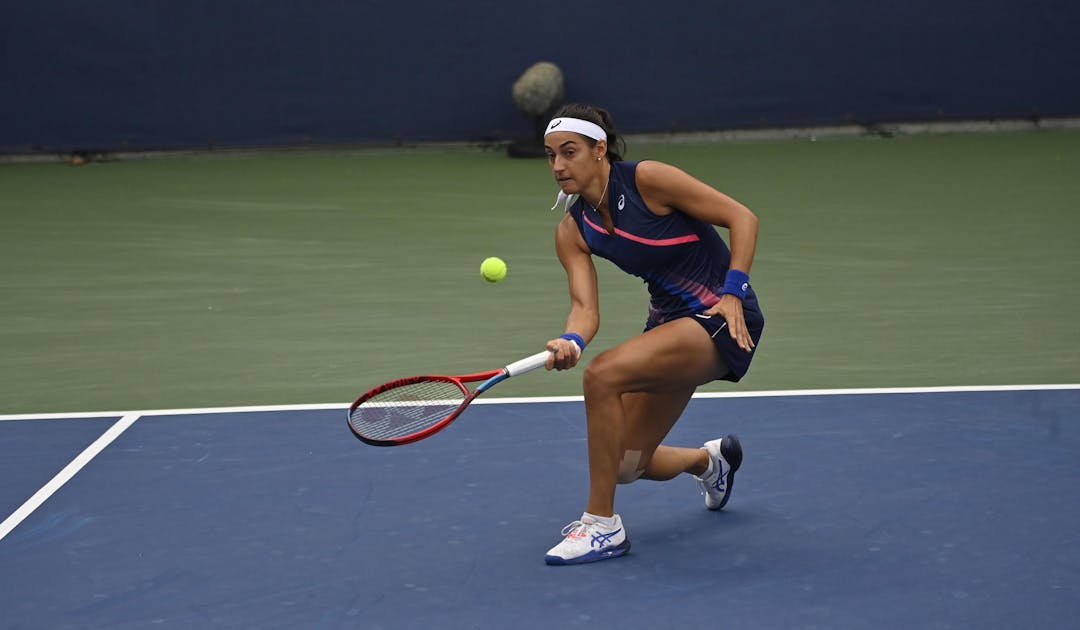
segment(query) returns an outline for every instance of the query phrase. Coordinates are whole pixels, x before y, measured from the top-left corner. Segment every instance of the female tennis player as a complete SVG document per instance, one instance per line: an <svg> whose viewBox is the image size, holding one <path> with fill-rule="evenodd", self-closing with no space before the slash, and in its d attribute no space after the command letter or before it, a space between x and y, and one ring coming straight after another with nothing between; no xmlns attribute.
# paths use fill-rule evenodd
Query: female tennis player
<svg viewBox="0 0 1080 630"><path fill-rule="evenodd" d="M560 192L556 205L565 202L565 213L556 230L556 253L567 274L571 306L564 334L546 344L552 355L547 369L567 369L575 366L599 327L599 296L593 256L603 257L646 282L651 297L644 332L594 357L584 371L583 384L587 423L590 490L584 514L562 530L565 539L546 553L547 564L577 564L622 556L631 544L614 504L617 484L643 479L663 481L687 472L698 479L707 509L720 510L729 500L734 474L742 462L742 447L734 435L705 442L704 447L684 448L661 444L699 386L718 379L740 381L748 368L765 323L748 276L755 251L759 220L746 206L673 166L655 161L622 161L622 143L607 111L590 105L572 104L560 108L545 130L545 150ZM714 226L725 227L729 234L729 248Z"/></svg>

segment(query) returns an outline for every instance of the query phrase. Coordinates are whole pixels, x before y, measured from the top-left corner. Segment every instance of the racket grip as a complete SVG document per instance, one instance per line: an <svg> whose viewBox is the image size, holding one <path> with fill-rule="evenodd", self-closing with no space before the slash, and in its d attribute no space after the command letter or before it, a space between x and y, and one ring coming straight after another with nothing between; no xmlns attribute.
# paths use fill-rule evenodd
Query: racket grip
<svg viewBox="0 0 1080 630"><path fill-rule="evenodd" d="M549 350L545 350L536 354L510 364L505 367L509 377L515 376L521 374L543 367L546 363L548 358L551 354Z"/></svg>

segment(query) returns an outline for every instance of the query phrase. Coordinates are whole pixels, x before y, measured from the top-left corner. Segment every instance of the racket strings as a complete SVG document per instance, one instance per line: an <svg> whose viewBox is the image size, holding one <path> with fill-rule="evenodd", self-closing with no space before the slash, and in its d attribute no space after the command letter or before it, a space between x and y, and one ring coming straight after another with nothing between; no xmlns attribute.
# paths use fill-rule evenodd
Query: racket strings
<svg viewBox="0 0 1080 630"><path fill-rule="evenodd" d="M357 432L371 439L380 440L400 438L414 434L437 424L456 410L465 401L466 393L454 382L439 380L429 380L405 384L385 390L361 403L350 415L349 422Z"/></svg>

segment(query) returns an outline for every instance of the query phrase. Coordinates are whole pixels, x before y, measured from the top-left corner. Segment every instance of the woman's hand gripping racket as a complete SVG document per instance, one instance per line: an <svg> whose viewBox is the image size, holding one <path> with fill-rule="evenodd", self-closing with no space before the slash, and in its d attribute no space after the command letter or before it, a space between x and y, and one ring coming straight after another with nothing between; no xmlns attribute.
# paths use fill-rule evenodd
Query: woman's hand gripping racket
<svg viewBox="0 0 1080 630"><path fill-rule="evenodd" d="M463 412L473 400L499 382L544 366L551 352L545 350L497 370L457 376L430 375L409 377L390 381L369 391L356 400L349 409L348 424L354 435L367 444L378 446L394 446L407 444L430 436L447 426ZM484 381L471 393L463 383Z"/></svg>

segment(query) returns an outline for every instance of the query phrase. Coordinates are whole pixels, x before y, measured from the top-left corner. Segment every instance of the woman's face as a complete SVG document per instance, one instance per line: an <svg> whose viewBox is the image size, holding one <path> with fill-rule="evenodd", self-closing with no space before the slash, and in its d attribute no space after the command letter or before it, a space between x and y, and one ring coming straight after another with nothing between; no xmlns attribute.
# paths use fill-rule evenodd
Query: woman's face
<svg viewBox="0 0 1080 630"><path fill-rule="evenodd" d="M602 172L602 157L604 153L604 143L600 142L591 147L585 137L575 132L551 132L545 136L545 150L555 179L562 191L568 194L579 194Z"/></svg>

